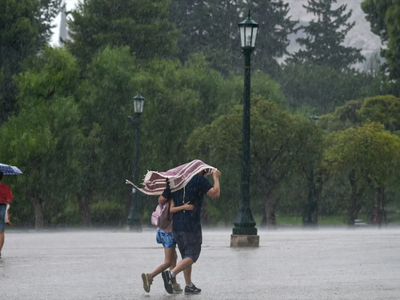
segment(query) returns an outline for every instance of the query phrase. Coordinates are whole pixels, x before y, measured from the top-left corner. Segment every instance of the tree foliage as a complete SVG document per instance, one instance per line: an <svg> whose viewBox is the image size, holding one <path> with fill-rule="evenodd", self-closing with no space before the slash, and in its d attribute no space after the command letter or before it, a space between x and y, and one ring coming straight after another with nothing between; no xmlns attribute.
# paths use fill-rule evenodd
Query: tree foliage
<svg viewBox="0 0 400 300"><path fill-rule="evenodd" d="M73 178L79 177L78 165L74 158L75 152L79 150L80 140L80 133L77 125L80 118L80 113L74 98L73 93L77 87L77 79L79 72L76 63L69 53L64 50L47 48L43 53L35 58L32 68L20 74L15 81L20 92L18 96L19 114L13 117L0 129L2 159L14 163L24 171L25 176L18 176L17 195L21 195L15 206L17 212L19 207L27 207L31 206L25 201L31 201L36 213L23 216L25 221L31 221L35 215L36 228L43 228L46 221L45 209L61 212L65 202L63 202L72 188Z"/></svg>
<svg viewBox="0 0 400 300"><path fill-rule="evenodd" d="M252 18L259 23L260 28L256 50L254 54L255 64L259 69L273 76L279 67L275 60L288 53L286 49L289 43L288 35L292 33L296 22L290 19L288 4L280 0L274 0L254 1L250 4L244 1L221 1L209 0L205 1L193 0L171 0L170 11L170 18L182 32L179 39L179 59L184 62L192 53L202 52L212 67L226 74L237 71L242 64L239 38L238 23L246 18L250 8Z"/></svg>
<svg viewBox="0 0 400 300"><path fill-rule="evenodd" d="M311 63L292 63L284 66L283 70L277 79L281 85L282 91L287 99L288 106L294 110L303 109L307 109L311 115L313 113L320 115L334 111L335 107L341 106L347 101L351 99L362 99L369 96L374 96L381 93L380 86L381 79L355 70L348 69L340 71L328 66Z"/></svg>
<svg viewBox="0 0 400 300"><path fill-rule="evenodd" d="M302 5L306 10L316 16L316 20L312 20L308 25L302 25L297 29L304 31L307 37L295 39L304 48L293 54L289 61L300 62L312 62L318 65L325 65L337 70L342 70L365 60L361 53L361 49L357 49L353 47L345 47L343 43L347 33L354 27L355 22L349 24L348 19L351 17L352 11L346 12L347 5L342 5L335 9L332 8L332 4L337 0L308 0L307 5Z"/></svg>
<svg viewBox="0 0 400 300"><path fill-rule="evenodd" d="M400 55L398 50L400 45L400 5L397 1L385 0L375 1L377 0L364 0L361 5L363 10L366 14L366 18L370 23L371 31L380 37L383 45L384 46L381 51L381 55L386 58L389 68L391 78L396 79L400 79Z"/></svg>
<svg viewBox="0 0 400 300"><path fill-rule="evenodd" d="M376 123L369 123L357 128L350 128L343 131L337 131L330 134L328 138L327 146L325 156L325 162L329 171L348 178L350 190L348 194L348 224L353 225L358 213L362 206L362 197L365 191L368 186L379 188L394 185L399 175L398 170L399 161L400 138L384 130L383 125Z"/></svg>
<svg viewBox="0 0 400 300"><path fill-rule="evenodd" d="M353 100L347 101L344 105L336 107L333 113L321 116L320 121L321 119L320 125L326 130L331 131L344 130L353 127L359 126L366 123L372 122L376 122L384 125L385 129L392 132L395 132L399 130L399 126L400 110L399 112L400 99L391 95L386 95L371 97L361 100Z"/></svg>
<svg viewBox="0 0 400 300"><path fill-rule="evenodd" d="M244 6L242 11L244 16L247 8L251 10L252 18L259 23L259 35L256 41L256 48L254 54L254 65L265 73L270 74L274 79L280 68L276 60L285 56L285 55L289 55L287 48L290 43L289 36L295 32L295 27L299 22L296 20L292 20L289 6L289 3L279 0L259 0L257 1L251 1L251 6L245 5Z"/></svg>
<svg viewBox="0 0 400 300"><path fill-rule="evenodd" d="M297 168L301 169L299 161L315 154L317 147L317 143L313 143L311 137L315 132L315 126L309 121L292 115L281 109L274 103L258 98L252 102L251 115L251 147L250 151L251 157L251 178L252 186L265 201L256 202L257 212L263 216L262 224L276 225L274 192L282 181L285 178ZM242 106L235 106L229 113L218 118L209 125L196 129L188 140L187 148L192 157L200 155L206 156L211 162L228 170L232 170L232 164L240 165L241 149Z"/></svg>
<svg viewBox="0 0 400 300"><path fill-rule="evenodd" d="M60 0L46 0L42 1L30 0L24 1L4 0L0 2L0 124L6 121L11 114L17 112L16 97L17 89L12 79L13 75L17 74L22 70L21 63L28 57L35 54L46 45L50 39L53 19L58 15Z"/></svg>
<svg viewBox="0 0 400 300"><path fill-rule="evenodd" d="M386 130L388 130L392 132L400 130L400 99L391 95L387 95L383 96L378 96L365 99L358 113L360 120L364 122L377 122L383 124Z"/></svg>
<svg viewBox="0 0 400 300"><path fill-rule="evenodd" d="M132 53L134 53L139 60L146 59L150 59L155 57L166 58L171 57L176 51L177 30L172 23L168 21L168 1L161 0L153 1L141 0L135 1L125 0L121 1L97 0L84 0L78 4L77 9L71 12L72 18L68 23L72 40L67 43L68 47L77 58L80 63L87 65L91 60L93 55L99 52L107 46L116 47L129 46Z"/></svg>

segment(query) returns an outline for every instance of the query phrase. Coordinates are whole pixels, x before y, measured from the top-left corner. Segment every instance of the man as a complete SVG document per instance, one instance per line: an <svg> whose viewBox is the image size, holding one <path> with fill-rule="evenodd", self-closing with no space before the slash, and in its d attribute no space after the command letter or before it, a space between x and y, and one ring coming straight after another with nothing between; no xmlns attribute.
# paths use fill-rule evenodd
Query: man
<svg viewBox="0 0 400 300"><path fill-rule="evenodd" d="M12 193L8 185L1 183L4 174L0 171L0 260L1 258L1 251L4 244L5 236L4 237L5 225L5 220L7 204L11 204L13 197Z"/></svg>
<svg viewBox="0 0 400 300"><path fill-rule="evenodd" d="M201 218L201 212L202 202L205 194L214 199L220 198L220 189L219 178L221 174L219 170L215 169L213 173L214 186L204 177L205 172L203 171L193 177L184 188L172 193L168 186L159 198L159 203L163 204L172 198L173 200L172 206L178 207L188 203L195 206L193 210L183 210L173 214L173 231L182 259L171 271L167 270L162 273L165 288L169 295L173 293L172 285L173 281L177 274L183 271L186 284L185 290L185 294L197 294L202 291L194 285L191 280L192 265L198 260L201 250L202 239Z"/></svg>

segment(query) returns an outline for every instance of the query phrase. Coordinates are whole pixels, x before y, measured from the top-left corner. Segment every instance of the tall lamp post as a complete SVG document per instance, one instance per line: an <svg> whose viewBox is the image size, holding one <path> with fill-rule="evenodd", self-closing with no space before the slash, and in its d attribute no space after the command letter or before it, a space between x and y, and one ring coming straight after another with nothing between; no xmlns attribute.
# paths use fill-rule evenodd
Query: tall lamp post
<svg viewBox="0 0 400 300"><path fill-rule="evenodd" d="M244 85L243 108L242 150L242 164L241 181L241 201L238 213L234 222L234 226L231 237L231 247L251 246L259 247L259 237L257 234L256 224L253 217L250 206L250 85L250 56L255 47L256 38L259 24L250 18L250 10L247 19L238 24L240 33L241 48L242 48L244 56Z"/></svg>
<svg viewBox="0 0 400 300"><path fill-rule="evenodd" d="M139 145L140 123L140 117L143 111L145 98L139 94L133 98L134 110L136 118L129 116L129 118L136 127L135 138L134 162L133 171L133 183L138 184L138 172L139 150ZM138 191L134 188L132 188L132 199L130 212L128 218L128 229L135 231L142 231L141 221L140 223L141 218L139 210L140 195Z"/></svg>
<svg viewBox="0 0 400 300"><path fill-rule="evenodd" d="M314 198L315 184L314 167L314 163L311 163L311 164L308 177L308 202L305 209L303 217L303 225L306 226L317 226L318 221L317 218L316 212L317 208L317 203ZM320 118L316 115L314 114L309 117L310 121L311 120L316 124Z"/></svg>

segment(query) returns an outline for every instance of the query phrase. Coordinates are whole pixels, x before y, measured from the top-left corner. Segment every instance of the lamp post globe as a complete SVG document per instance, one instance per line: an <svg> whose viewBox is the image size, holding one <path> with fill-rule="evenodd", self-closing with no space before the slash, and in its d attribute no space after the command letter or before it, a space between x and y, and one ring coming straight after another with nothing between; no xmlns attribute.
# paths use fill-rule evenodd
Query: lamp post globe
<svg viewBox="0 0 400 300"><path fill-rule="evenodd" d="M145 98L140 94L137 94L133 99L134 108L134 112L137 114L139 114L143 113L144 106L144 102Z"/></svg>
<svg viewBox="0 0 400 300"><path fill-rule="evenodd" d="M238 24L239 28L240 36L241 46L243 50L254 50L258 31L258 23L251 19L250 10L246 19Z"/></svg>
<svg viewBox="0 0 400 300"><path fill-rule="evenodd" d="M134 157L133 174L133 181L137 186L139 181L138 174L139 148L140 142L140 117L143 112L144 106L144 102L145 98L141 94L137 94L133 99L134 111L137 118L129 117L135 127L136 124L135 141ZM140 206L140 194L133 186L132 191L131 207L127 222L129 229L133 231L141 231L142 229L141 223Z"/></svg>
<svg viewBox="0 0 400 300"><path fill-rule="evenodd" d="M242 160L241 165L242 169L241 174L241 200L239 210L234 222L234 226L231 237L231 247L252 246L259 247L259 237L257 234L256 224L253 217L250 206L250 86L250 56L255 47L255 44L258 31L258 23L251 19L250 13L249 11L248 17L243 21L238 24L240 36L241 46L244 56L244 83L243 106L243 118L242 141Z"/></svg>

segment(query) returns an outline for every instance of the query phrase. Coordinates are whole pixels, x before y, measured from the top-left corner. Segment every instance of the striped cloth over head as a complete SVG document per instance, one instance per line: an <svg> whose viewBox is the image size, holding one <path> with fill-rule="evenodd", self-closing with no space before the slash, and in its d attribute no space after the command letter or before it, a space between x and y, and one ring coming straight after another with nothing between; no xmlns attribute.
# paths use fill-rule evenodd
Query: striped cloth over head
<svg viewBox="0 0 400 300"><path fill-rule="evenodd" d="M205 170L205 176L210 175L216 168L204 163L200 160L194 160L190 162L179 166L169 170L165 172L149 171L146 173L143 184L145 188L139 188L135 186L138 190L145 194L150 195L161 195L168 184L168 181L172 193L186 186L189 181L193 178L193 176Z"/></svg>

